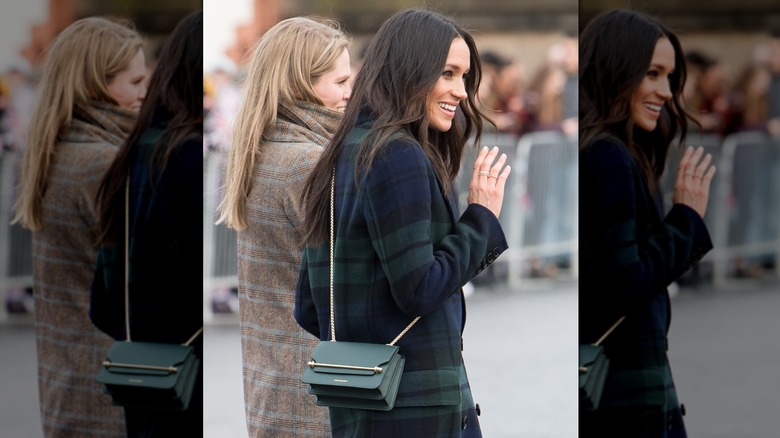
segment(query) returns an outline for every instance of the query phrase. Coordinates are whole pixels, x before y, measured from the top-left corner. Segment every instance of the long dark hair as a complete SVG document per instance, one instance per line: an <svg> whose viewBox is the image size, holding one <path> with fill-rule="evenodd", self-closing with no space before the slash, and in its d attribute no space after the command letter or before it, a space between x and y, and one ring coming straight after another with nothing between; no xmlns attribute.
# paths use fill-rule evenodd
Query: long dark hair
<svg viewBox="0 0 780 438"><path fill-rule="evenodd" d="M130 171L129 167L141 137L149 127L156 112L164 111L170 114L171 120L152 154L150 177L159 174L164 169L168 159L178 143L191 134L202 134L203 117L202 104L203 79L202 75L203 15L202 10L190 14L179 23L166 41L160 53L159 61L151 78L145 99L139 112L138 120L101 182L96 198L99 212L99 243L119 241L123 219L115 220L124 209L124 190L126 178Z"/></svg>
<svg viewBox="0 0 780 438"><path fill-rule="evenodd" d="M580 142L581 151L585 150L596 137L604 134L616 137L624 143L640 168L650 190L654 191L663 171L668 150L673 139L679 135L681 146L687 132L689 115L685 112L681 98L686 76L686 66L682 48L677 36L668 28L654 18L636 11L621 9L613 9L600 14L587 24L580 37L579 96ZM656 129L649 133L635 128L631 115L631 99L648 71L657 42L662 38L667 38L675 50L675 68L670 78L670 89L673 98L665 102Z"/></svg>
<svg viewBox="0 0 780 438"><path fill-rule="evenodd" d="M435 12L415 8L398 12L383 23L367 49L362 66L356 77L351 96L342 122L306 182L302 197L305 211L304 230L304 244L317 245L326 239L331 170L341 150L344 139L354 126L361 111L368 111L376 117L372 130L373 140L364 142L360 147L354 175L368 170L382 145L393 132L401 131L418 141L446 190L450 190L459 170L464 146L472 134L478 143L482 131L483 115L474 103L481 75L481 66L477 49L473 39L468 32L451 19ZM426 109L427 96L441 75L454 38L462 38L470 50L470 71L465 77L465 88L469 98L459 103L460 113L454 120L450 130L442 132L430 127Z"/></svg>

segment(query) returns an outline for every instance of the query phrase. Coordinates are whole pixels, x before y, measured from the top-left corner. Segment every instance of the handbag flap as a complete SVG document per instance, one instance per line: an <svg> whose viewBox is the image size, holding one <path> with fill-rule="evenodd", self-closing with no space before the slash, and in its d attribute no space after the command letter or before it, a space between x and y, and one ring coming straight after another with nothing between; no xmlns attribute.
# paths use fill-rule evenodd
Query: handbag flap
<svg viewBox="0 0 780 438"><path fill-rule="evenodd" d="M155 375L168 375L171 371L143 368L123 367L118 364L124 364L165 368L181 366L193 351L193 347L176 344L172 344L145 342L115 342L107 353L106 360L112 363L111 372L117 373Z"/></svg>
<svg viewBox="0 0 780 438"><path fill-rule="evenodd" d="M351 367L372 368L385 368L390 361L398 352L398 347L381 344L349 342L337 342L323 341L318 344L311 354L312 362L323 365L310 367L317 373L331 373L361 375L374 375L377 371L336 367L329 367L324 365L337 365Z"/></svg>
<svg viewBox="0 0 780 438"><path fill-rule="evenodd" d="M579 351L579 358L580 366L587 368L593 365L596 361L600 360L603 355L603 347L586 344L580 344Z"/></svg>

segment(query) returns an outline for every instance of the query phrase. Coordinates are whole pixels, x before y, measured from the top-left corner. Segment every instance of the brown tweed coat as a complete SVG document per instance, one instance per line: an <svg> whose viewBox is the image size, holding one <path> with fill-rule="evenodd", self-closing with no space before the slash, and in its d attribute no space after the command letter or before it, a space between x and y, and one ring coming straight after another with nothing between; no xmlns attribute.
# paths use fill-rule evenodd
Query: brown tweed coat
<svg viewBox="0 0 780 438"><path fill-rule="evenodd" d="M301 264L301 224L304 217L298 202L305 180L340 122L341 114L316 105L300 102L298 108L281 109L274 131L258 149L258 158L248 202L248 228L238 233L238 273L246 419L250 437L330 437L330 426L327 409L314 405L314 400L300 380L304 365L318 340L300 327L293 317L296 284Z"/></svg>
<svg viewBox="0 0 780 438"><path fill-rule="evenodd" d="M135 114L111 105L96 103L94 107L76 114L70 126L59 137L42 202L42 229L33 233L33 269L39 385L40 409L45 437L124 437L125 433L123 412L121 408L111 406L109 399L95 379L99 367L112 340L93 326L89 318L90 289L94 274L96 259L97 216L94 203L94 197L101 178L113 159L120 144L129 133L135 120Z"/></svg>

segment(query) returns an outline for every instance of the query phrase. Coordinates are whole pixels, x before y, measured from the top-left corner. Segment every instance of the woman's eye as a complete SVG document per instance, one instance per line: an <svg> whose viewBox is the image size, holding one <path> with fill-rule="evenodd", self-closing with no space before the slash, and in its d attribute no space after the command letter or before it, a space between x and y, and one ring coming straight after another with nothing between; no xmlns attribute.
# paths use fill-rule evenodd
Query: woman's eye
<svg viewBox="0 0 780 438"><path fill-rule="evenodd" d="M655 78L659 76L658 72L654 70L650 70L652 71L648 71L647 75L650 77Z"/></svg>
<svg viewBox="0 0 780 438"><path fill-rule="evenodd" d="M441 74L445 77L451 78L452 76L453 78L453 72L451 71L446 71Z"/></svg>

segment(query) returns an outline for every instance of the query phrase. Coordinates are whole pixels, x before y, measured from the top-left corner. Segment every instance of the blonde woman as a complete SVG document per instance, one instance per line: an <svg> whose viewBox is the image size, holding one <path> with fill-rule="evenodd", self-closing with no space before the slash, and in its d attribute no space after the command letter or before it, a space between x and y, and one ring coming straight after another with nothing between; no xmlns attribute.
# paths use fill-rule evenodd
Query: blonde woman
<svg viewBox="0 0 780 438"><path fill-rule="evenodd" d="M28 144L23 161L20 196L15 205L15 221L33 231L33 268L40 407L45 437L122 437L125 431L122 409L113 406L94 378L112 340L94 327L89 318L90 290L96 262L97 214L94 203L96 190L104 173L135 122L136 114L145 94L145 63L142 37L127 24L91 16L74 22L59 35L50 49L44 66L39 100L31 121Z"/></svg>
<svg viewBox="0 0 780 438"><path fill-rule="evenodd" d="M243 100L236 119L219 221L238 230L238 273L246 417L250 437L269 437L329 436L330 427L326 408L315 406L314 400L300 380L306 358L318 341L299 327L293 317L294 292L300 266L303 211L300 206L300 196L306 177L339 124L350 93L350 62L347 50L350 41L334 23L297 17L281 21L264 35L253 51L243 92Z"/></svg>

